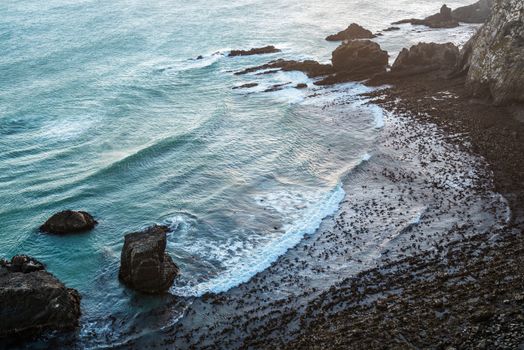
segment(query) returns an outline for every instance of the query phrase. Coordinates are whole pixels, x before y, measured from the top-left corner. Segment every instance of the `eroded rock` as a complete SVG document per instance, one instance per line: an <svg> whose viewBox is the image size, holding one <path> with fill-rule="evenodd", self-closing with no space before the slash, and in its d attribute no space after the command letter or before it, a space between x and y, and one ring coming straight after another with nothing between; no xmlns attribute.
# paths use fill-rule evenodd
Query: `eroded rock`
<svg viewBox="0 0 524 350"><path fill-rule="evenodd" d="M355 23L353 23L344 30L336 34L330 35L325 39L328 41L339 41L359 39L370 39L375 37L372 32Z"/></svg>
<svg viewBox="0 0 524 350"><path fill-rule="evenodd" d="M268 45L268 46L257 48L252 48L249 50L233 50L229 53L229 57L241 56L245 56L261 54L266 54L280 52L281 50L272 45Z"/></svg>
<svg viewBox="0 0 524 350"><path fill-rule="evenodd" d="M424 19L414 19L414 18L402 20L392 24L402 24L409 23L413 25L423 25L427 26L431 28L453 28L459 26L459 24L457 20L453 18L451 9L444 4L441 8L439 13L435 14Z"/></svg>
<svg viewBox="0 0 524 350"><path fill-rule="evenodd" d="M461 22L470 23L484 23L490 16L491 12L491 8L493 4L493 0L481 0L471 5L460 7L452 11L452 17L456 20Z"/></svg>
<svg viewBox="0 0 524 350"><path fill-rule="evenodd" d="M76 290L68 288L49 272L45 271L43 264L37 260L28 256L22 255L13 257L10 261L4 260L0 261L0 337L24 337L37 334L44 330L58 330L73 329L77 326L80 315L80 295Z"/></svg>
<svg viewBox="0 0 524 350"><path fill-rule="evenodd" d="M419 43L419 44L412 46L409 50L405 48L402 50L392 66L391 71L397 73L401 72L406 74L422 72L426 72L443 68L453 69L459 57L459 49L452 43L441 44L431 43Z"/></svg>
<svg viewBox="0 0 524 350"><path fill-rule="evenodd" d="M55 214L44 223L40 228L41 231L54 234L62 234L84 232L92 229L96 226L97 222L89 213L82 211L66 210Z"/></svg>
<svg viewBox="0 0 524 350"><path fill-rule="evenodd" d="M166 246L168 227L155 225L143 231L130 233L125 236L125 240L121 255L121 264L119 272L119 279L129 287L143 293L155 294L165 292L171 287L175 278L179 273L179 269L168 254L165 253Z"/></svg>

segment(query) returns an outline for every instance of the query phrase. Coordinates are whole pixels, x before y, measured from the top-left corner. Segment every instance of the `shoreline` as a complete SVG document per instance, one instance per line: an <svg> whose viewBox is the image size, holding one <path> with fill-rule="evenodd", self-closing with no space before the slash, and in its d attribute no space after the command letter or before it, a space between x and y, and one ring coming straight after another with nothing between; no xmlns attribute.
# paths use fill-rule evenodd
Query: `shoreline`
<svg viewBox="0 0 524 350"><path fill-rule="evenodd" d="M393 185L398 184L400 196L411 190L409 183L413 181L407 173L398 169L394 170L397 160L387 164L391 172L380 172L375 153L370 160L350 174L344 183L346 197L335 215L325 219L317 233L307 237L281 257L267 269L259 273L246 283L221 294L208 294L194 300L177 324L126 344L122 348L147 345L159 348L170 345L186 348L193 346L200 348L211 348L219 340L222 347L238 348L274 346L278 348L311 347L318 335L308 334L307 329L322 327L327 327L339 313L361 307L359 303L352 306L348 294L341 298L339 294L349 284L364 283L378 271L392 274L392 284L400 270L408 269L400 266L418 263L424 266L438 265L445 256L458 247L492 237L489 232L504 232L507 222L483 228L489 233L468 229L475 226L475 220L486 220L482 217L470 219L475 213L463 213L463 208L484 196L468 198L469 194L459 197L460 191L455 193L457 202L443 210L439 217L462 215L463 223L458 226L456 222L444 232L438 224L439 215L419 206L420 211L406 211L402 223L392 221L391 226L399 226L389 248L382 251L349 243L362 237L348 235L344 228L352 227L359 235L375 221L384 220L373 207L379 201L368 193L351 203L348 197L352 195L351 186L374 175L383 175L375 184L389 178ZM434 123L410 117L387 117L385 129L391 128L393 123L401 121L403 127L392 132L384 146L383 155L396 148L405 151L416 138L421 142L428 142L427 138L418 134L435 132L433 142L451 147L440 151L440 157L448 157L450 151L468 157L469 153L453 142L454 134L441 133ZM473 154L468 162L464 158L446 159L438 164L449 163L441 176L449 176L464 162L463 176L472 173L469 164L480 172L469 179L473 181L466 191L483 193L490 192L493 185L489 180L490 174L482 160ZM368 298L367 304L374 310L381 310L380 302L390 295L399 293L381 286L380 295L373 295L372 288L356 294L361 298ZM418 194L422 196L432 193L442 204L445 197L434 184ZM321 318L314 311L319 303L332 307L336 312L323 314ZM332 347L342 344L334 339L344 338L346 330L332 333L326 330L324 336L334 337ZM427 238L419 235L418 231L422 232L433 225L435 238ZM357 202L367 199L362 206L363 213L354 210ZM414 231L417 235L417 247L410 246ZM493 220L506 221L501 211ZM361 241L375 242L376 238L371 235ZM369 183L361 182L364 191L368 190ZM353 220L360 220L359 227L353 227ZM369 261L365 259L378 254L378 259ZM371 94L384 94L385 90L379 90ZM485 214L490 209L484 208L478 211ZM430 169L427 175L436 176ZM421 144L414 151L420 153ZM402 282L408 286L409 279ZM355 249L363 251L361 256ZM395 140L402 135L403 140ZM322 343L322 348L326 348L326 343ZM374 333L369 339L377 337ZM165 309L162 314L170 312Z"/></svg>

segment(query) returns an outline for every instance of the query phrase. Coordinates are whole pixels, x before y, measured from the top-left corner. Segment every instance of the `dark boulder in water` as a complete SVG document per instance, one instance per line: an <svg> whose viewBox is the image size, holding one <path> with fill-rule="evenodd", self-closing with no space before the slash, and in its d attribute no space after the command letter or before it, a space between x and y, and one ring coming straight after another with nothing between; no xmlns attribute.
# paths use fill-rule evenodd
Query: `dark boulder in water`
<svg viewBox="0 0 524 350"><path fill-rule="evenodd" d="M249 50L233 50L229 53L228 57L243 56L262 54L266 54L280 52L281 50L272 45L267 46L258 48L253 48Z"/></svg>
<svg viewBox="0 0 524 350"><path fill-rule="evenodd" d="M125 236L125 240L121 255L121 264L119 272L119 279L129 287L143 293L154 294L166 292L170 288L179 272L178 268L169 255L165 253L167 239L166 234L169 229L165 226L159 226L155 225L143 231L130 233Z"/></svg>
<svg viewBox="0 0 524 350"><path fill-rule="evenodd" d="M78 324L78 320L80 316L80 295L76 290L67 288L55 277L44 269L43 265L35 259L24 255L12 257L11 261L0 260L0 337L25 337L35 335L44 330L66 330L75 328Z"/></svg>
<svg viewBox="0 0 524 350"><path fill-rule="evenodd" d="M308 87L309 86L305 83L299 83L294 87L297 89L304 89Z"/></svg>
<svg viewBox="0 0 524 350"><path fill-rule="evenodd" d="M352 23L348 28L338 33L333 35L329 35L326 39L328 41L339 41L359 39L370 39L375 37L372 32L366 29L355 23Z"/></svg>
<svg viewBox="0 0 524 350"><path fill-rule="evenodd" d="M451 9L444 4L441 8L439 13L435 14L424 19L407 19L392 23L395 24L401 24L410 23L413 25L423 25L427 26L431 28L453 28L459 26L459 24L457 20L453 18Z"/></svg>
<svg viewBox="0 0 524 350"><path fill-rule="evenodd" d="M233 87L232 89L237 89L250 88L258 86L258 83L254 83L254 82L252 83L248 83L238 86Z"/></svg>
<svg viewBox="0 0 524 350"><path fill-rule="evenodd" d="M484 23L490 16L491 12L491 8L493 4L493 0L481 0L471 5L460 7L452 11L452 17L456 20L461 22L472 23Z"/></svg>
<svg viewBox="0 0 524 350"><path fill-rule="evenodd" d="M90 230L96 226L97 222L89 212L66 210L55 214L44 223L40 228L41 231L54 234L62 234L82 232Z"/></svg>
<svg viewBox="0 0 524 350"><path fill-rule="evenodd" d="M451 43L442 44L430 43L419 43L419 44L412 46L409 50L405 48L402 50L391 68L391 72L396 73L400 73L401 72L407 74L419 73L446 68L451 69L455 66L459 56L459 51L458 47Z"/></svg>

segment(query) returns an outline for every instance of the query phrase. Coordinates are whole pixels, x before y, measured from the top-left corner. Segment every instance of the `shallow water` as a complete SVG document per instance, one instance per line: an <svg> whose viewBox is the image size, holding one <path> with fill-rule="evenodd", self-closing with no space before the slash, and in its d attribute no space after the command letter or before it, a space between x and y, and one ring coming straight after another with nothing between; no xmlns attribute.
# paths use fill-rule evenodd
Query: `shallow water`
<svg viewBox="0 0 524 350"><path fill-rule="evenodd" d="M116 279L123 234L158 222L173 226L167 250L183 270L171 293L184 296L223 291L249 279L319 226L323 218L335 212L344 194L339 179L366 158L382 126L379 110L355 100L336 111L322 108L342 94L355 95L364 88L356 83L326 90L296 90L291 87L300 82L312 83L301 73L280 73L270 76L236 76L231 72L277 58L328 60L337 44L324 41L324 36L343 29L353 20L374 31L386 28L392 20L423 16L437 11L440 6L432 1L311 1L247 1L230 2L132 1L5 1L0 4L0 47L4 48L0 60L0 240L0 257L20 253L32 255L45 262L51 272L83 295L82 306L85 320L116 313L134 314L156 302L134 300ZM68 208L88 210L101 222L91 233L62 237L38 234L37 228L51 213ZM376 40L393 55L403 47L419 41L463 42L474 29L470 26L438 31L403 26L401 31L388 33ZM233 58L224 57L230 49L274 44L284 52L271 55ZM273 93L260 92L273 84L291 82L287 88ZM260 84L257 88L232 90L234 86L254 81ZM464 5L470 1L450 1L448 6Z"/></svg>

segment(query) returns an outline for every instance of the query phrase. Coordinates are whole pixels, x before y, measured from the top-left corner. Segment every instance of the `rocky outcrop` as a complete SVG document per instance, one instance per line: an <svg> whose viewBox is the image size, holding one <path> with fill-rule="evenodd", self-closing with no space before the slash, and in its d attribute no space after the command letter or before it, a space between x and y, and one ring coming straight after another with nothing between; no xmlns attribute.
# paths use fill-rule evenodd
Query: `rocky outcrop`
<svg viewBox="0 0 524 350"><path fill-rule="evenodd" d="M441 44L431 43L419 43L419 44L412 46L409 50L405 48L402 50L392 66L391 72L397 74L406 74L404 75L423 73L444 68L453 69L459 56L459 49L452 43Z"/></svg>
<svg viewBox="0 0 524 350"><path fill-rule="evenodd" d="M89 212L66 210L55 214L44 223L40 228L41 231L54 234L62 234L75 233L87 231L92 229L96 226L97 222Z"/></svg>
<svg viewBox="0 0 524 350"><path fill-rule="evenodd" d="M456 71L467 74L466 85L471 94L478 97L492 97L495 104L499 105L514 102L524 103L524 2L520 0L496 0L493 7L491 17L473 38L462 48L461 58Z"/></svg>
<svg viewBox="0 0 524 350"><path fill-rule="evenodd" d="M392 23L395 24L401 24L410 23L413 25L423 25L427 26L431 28L453 28L459 26L459 24L457 20L453 18L451 9L444 4L441 8L439 13L435 14L424 19L407 19Z"/></svg>
<svg viewBox="0 0 524 350"><path fill-rule="evenodd" d="M322 64L316 61L312 60L299 61L279 59L260 66L252 67L246 69L235 73L237 75L241 75L267 69L277 69L269 72L274 72L279 70L288 71L300 71L306 74L309 78L317 77L333 73L334 71L332 66L328 64Z"/></svg>
<svg viewBox="0 0 524 350"><path fill-rule="evenodd" d="M328 41L339 41L359 39L370 39L375 37L372 32L366 29L355 23L352 23L348 28L336 34L330 35L325 39Z"/></svg>
<svg viewBox="0 0 524 350"><path fill-rule="evenodd" d="M245 56L261 54L266 54L280 52L281 50L272 45L267 46L258 48L253 48L249 50L233 50L227 55L230 57L241 56Z"/></svg>
<svg viewBox="0 0 524 350"><path fill-rule="evenodd" d="M139 232L130 233L125 236L125 240L121 255L121 264L119 272L119 279L129 287L143 293L155 294L167 291L171 286L175 278L179 273L179 270L169 255L165 253L167 227L155 225L143 231Z"/></svg>
<svg viewBox="0 0 524 350"><path fill-rule="evenodd" d="M67 288L55 277L44 269L43 264L30 257L21 255L13 257L10 261L0 260L0 337L10 337L34 335L43 330L55 330L72 329L77 326L80 315L80 295L76 290Z"/></svg>
<svg viewBox="0 0 524 350"><path fill-rule="evenodd" d="M491 13L491 8L493 4L493 0L481 0L471 5L460 7L452 11L452 16L456 21L470 23L484 23L489 17Z"/></svg>
<svg viewBox="0 0 524 350"><path fill-rule="evenodd" d="M254 87L258 86L258 83L256 83L252 82L254 83L250 83L242 84L243 85L233 87L232 89L245 89Z"/></svg>
<svg viewBox="0 0 524 350"><path fill-rule="evenodd" d="M354 76L358 79L360 77L368 77L374 74L384 72L388 63L388 53L380 48L379 44L369 40L362 41L351 41L340 45L337 49L332 52L332 62L334 69L338 72L343 72Z"/></svg>

